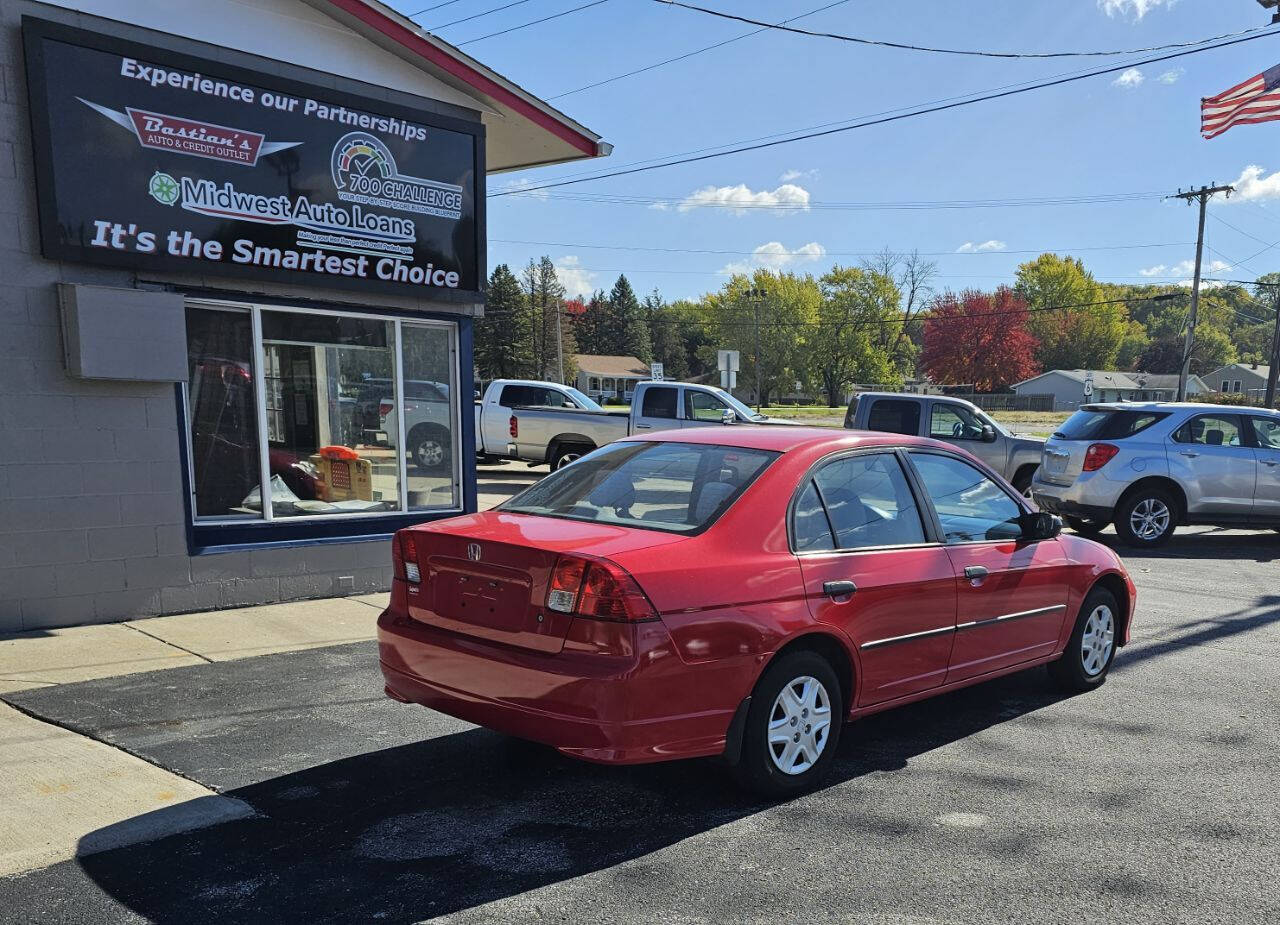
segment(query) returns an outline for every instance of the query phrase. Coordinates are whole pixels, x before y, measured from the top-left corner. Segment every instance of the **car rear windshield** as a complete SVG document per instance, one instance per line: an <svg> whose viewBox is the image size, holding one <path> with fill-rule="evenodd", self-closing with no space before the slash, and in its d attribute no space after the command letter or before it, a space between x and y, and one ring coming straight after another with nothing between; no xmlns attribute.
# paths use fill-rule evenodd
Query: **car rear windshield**
<svg viewBox="0 0 1280 925"><path fill-rule="evenodd" d="M775 452L705 444L623 442L609 445L556 472L499 506L498 510L683 533L697 533L711 525L779 454Z"/></svg>
<svg viewBox="0 0 1280 925"><path fill-rule="evenodd" d="M1074 413L1053 436L1068 440L1119 440L1135 435L1168 416L1166 412L1085 407Z"/></svg>

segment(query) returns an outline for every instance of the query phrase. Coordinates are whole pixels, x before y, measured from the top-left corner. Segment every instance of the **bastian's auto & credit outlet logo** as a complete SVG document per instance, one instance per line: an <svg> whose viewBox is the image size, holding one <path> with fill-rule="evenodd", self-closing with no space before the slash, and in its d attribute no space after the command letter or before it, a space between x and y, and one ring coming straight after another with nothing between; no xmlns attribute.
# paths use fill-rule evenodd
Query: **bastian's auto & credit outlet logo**
<svg viewBox="0 0 1280 925"><path fill-rule="evenodd" d="M436 216L456 220L460 218L463 190L462 186L400 174L390 151L380 139L366 132L352 132L340 138L333 148L331 159L332 178L340 199L344 201Z"/></svg>

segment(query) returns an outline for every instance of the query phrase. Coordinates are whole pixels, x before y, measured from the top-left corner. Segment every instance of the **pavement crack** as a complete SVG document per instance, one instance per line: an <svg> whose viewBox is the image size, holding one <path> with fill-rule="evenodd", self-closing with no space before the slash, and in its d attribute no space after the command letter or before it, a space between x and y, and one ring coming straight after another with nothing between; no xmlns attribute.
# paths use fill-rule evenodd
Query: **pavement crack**
<svg viewBox="0 0 1280 925"><path fill-rule="evenodd" d="M121 625L173 648L198 658L204 662L209 664L213 664L214 660L192 650L176 644L162 638L154 634L148 632L128 622L123 622Z"/></svg>

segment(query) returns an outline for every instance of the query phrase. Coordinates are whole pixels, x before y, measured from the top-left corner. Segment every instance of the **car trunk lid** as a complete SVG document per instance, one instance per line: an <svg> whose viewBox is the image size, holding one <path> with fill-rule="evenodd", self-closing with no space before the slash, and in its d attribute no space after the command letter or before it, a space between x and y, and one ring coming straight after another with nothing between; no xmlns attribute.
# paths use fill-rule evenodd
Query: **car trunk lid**
<svg viewBox="0 0 1280 925"><path fill-rule="evenodd" d="M561 554L582 553L603 558L644 548L682 541L683 537L656 531L519 514L489 512L458 517L413 529L413 561L419 567L420 581L409 586L408 609L412 619L444 630L540 652L555 653L561 651L573 617L545 607L553 570Z"/></svg>
<svg viewBox="0 0 1280 925"><path fill-rule="evenodd" d="M1082 471L1086 452L1091 441L1076 441L1051 438L1044 443L1041 465L1041 478L1048 483L1067 486L1073 484Z"/></svg>

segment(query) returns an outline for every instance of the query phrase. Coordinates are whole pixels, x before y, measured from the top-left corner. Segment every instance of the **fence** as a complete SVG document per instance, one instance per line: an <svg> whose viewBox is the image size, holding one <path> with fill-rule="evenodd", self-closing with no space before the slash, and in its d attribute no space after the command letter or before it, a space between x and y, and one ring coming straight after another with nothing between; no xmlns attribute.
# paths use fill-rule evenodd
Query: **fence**
<svg viewBox="0 0 1280 925"><path fill-rule="evenodd" d="M1054 408L1054 394L1037 394L1021 395L1009 393L985 394L953 394L949 396L966 400L987 411L1015 411L1052 412Z"/></svg>

